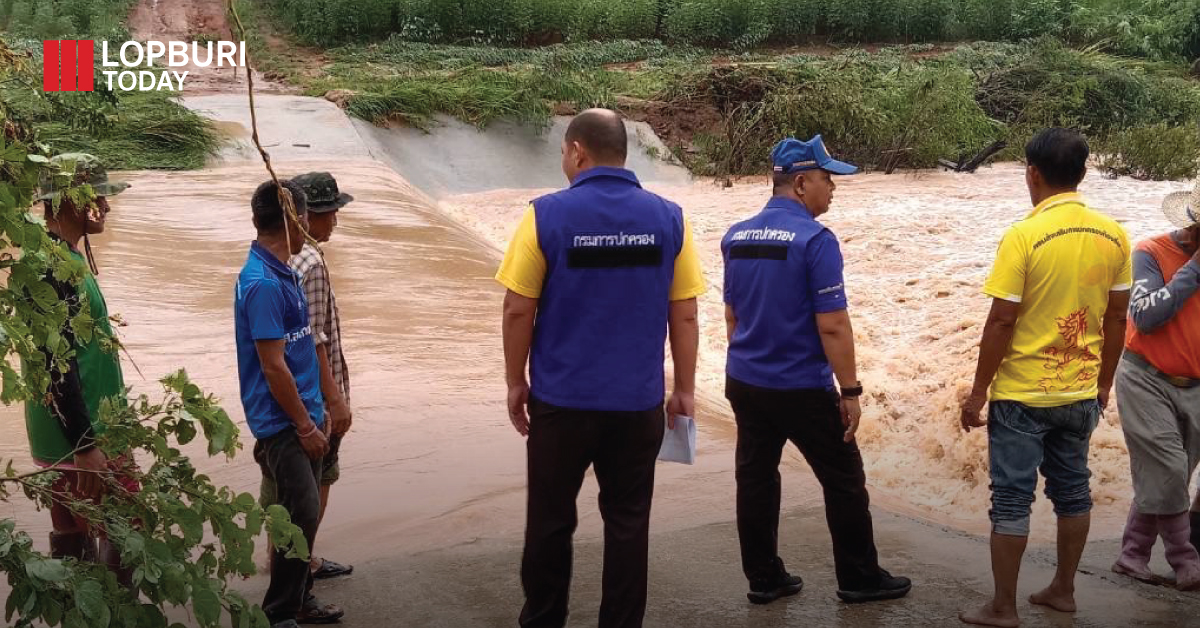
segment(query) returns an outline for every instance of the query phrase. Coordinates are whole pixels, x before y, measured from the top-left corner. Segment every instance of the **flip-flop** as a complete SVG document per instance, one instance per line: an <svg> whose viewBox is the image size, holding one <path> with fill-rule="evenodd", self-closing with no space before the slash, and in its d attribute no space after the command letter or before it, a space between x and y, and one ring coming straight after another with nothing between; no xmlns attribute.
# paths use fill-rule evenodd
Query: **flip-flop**
<svg viewBox="0 0 1200 628"><path fill-rule="evenodd" d="M339 623L345 611L335 604L323 604L314 596L309 595L306 599L301 611L297 615L296 624L330 624Z"/></svg>
<svg viewBox="0 0 1200 628"><path fill-rule="evenodd" d="M319 568L313 572L313 579L328 579L350 575L353 571L353 566L343 565L329 560L321 559L321 564Z"/></svg>

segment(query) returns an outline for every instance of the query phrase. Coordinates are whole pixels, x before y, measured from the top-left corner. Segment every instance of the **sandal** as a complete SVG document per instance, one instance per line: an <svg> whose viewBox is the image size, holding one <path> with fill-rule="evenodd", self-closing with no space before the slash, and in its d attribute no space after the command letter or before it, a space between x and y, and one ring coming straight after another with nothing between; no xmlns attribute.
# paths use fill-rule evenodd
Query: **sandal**
<svg viewBox="0 0 1200 628"><path fill-rule="evenodd" d="M338 623L344 615L344 610L334 604L323 604L314 596L308 595L301 610L297 615L296 624L331 624Z"/></svg>
<svg viewBox="0 0 1200 628"><path fill-rule="evenodd" d="M313 573L313 579L328 579L350 575L353 571L353 566L344 565L331 561L321 559L321 564Z"/></svg>

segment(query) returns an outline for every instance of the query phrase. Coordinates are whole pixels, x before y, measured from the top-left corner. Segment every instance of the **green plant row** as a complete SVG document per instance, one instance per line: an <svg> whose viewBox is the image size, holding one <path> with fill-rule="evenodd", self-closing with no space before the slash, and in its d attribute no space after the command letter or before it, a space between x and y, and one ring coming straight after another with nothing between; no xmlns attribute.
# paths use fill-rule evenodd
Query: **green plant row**
<svg viewBox="0 0 1200 628"><path fill-rule="evenodd" d="M217 150L221 139L205 119L183 107L168 92L128 92L109 91L103 82L97 81L94 92L43 92L39 73L12 73L0 86L0 99L11 118L36 131L40 140L53 152L85 152L98 155L110 169L192 169L202 167L207 157ZM40 47L36 41L11 41L14 50L21 52L27 67L40 67Z"/></svg>
<svg viewBox="0 0 1200 628"><path fill-rule="evenodd" d="M1018 40L1056 34L1077 43L1100 44L1118 53L1157 58L1194 58L1200 55L1200 0L842 0L833 3L820 0L490 0L484 3L455 0L258 0L269 4L285 25L307 43L328 46L354 40L383 38L394 34L411 41L505 45L538 45L567 41L652 38L699 45L746 49L766 44L803 44L817 41L860 42L925 42L982 40Z"/></svg>
<svg viewBox="0 0 1200 628"><path fill-rule="evenodd" d="M717 175L762 173L771 144L781 137L822 134L839 153L870 169L934 167L940 159L968 158L995 141L1007 141L1010 147L1001 158L1020 158L1020 146L1039 129L1054 125L1081 129L1106 156L1102 164L1109 172L1151 179L1192 177L1200 160L1200 86L1177 65L1128 60L1093 51L1075 51L1052 37L1018 44L972 44L933 54L924 46L901 46L870 53L855 49L830 56L702 53L692 48L677 49L651 41L562 44L535 49L443 46L393 40L365 47L349 46L331 51L326 75L307 84L313 95L341 88L349 113L373 122L425 126L435 114L445 114L483 126L501 117L539 124L564 102L571 109L606 105L657 126L684 162L698 174ZM682 119L693 130L685 136L672 135L672 126Z"/></svg>
<svg viewBox="0 0 1200 628"><path fill-rule="evenodd" d="M99 39L113 41L127 40L129 35L124 23L133 0L0 0L0 31L7 31L12 35L34 39Z"/></svg>

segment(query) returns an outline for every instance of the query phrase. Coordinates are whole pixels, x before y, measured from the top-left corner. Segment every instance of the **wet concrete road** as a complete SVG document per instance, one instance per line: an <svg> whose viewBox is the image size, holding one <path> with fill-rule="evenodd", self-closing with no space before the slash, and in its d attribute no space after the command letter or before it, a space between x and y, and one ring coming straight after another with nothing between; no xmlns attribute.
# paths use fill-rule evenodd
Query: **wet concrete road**
<svg viewBox="0 0 1200 628"><path fill-rule="evenodd" d="M645 626L649 628L760 628L904 626L960 626L958 611L984 602L991 586L986 540L876 510L878 547L886 569L912 577L916 585L908 599L853 607L837 601L830 544L819 502L787 512L781 526L781 552L791 572L805 577L806 587L800 595L765 607L751 605L745 598L746 583L741 574L735 527L729 516L722 522L653 535L651 544L650 597ZM437 550L364 562L350 578L316 585L321 600L345 604L345 627L515 627L522 600L518 574L521 547L517 538L479 540ZM1118 549L1115 540L1090 544L1077 582L1080 611L1074 616L1020 603L1023 627L1054 627L1200 626L1200 596L1133 582L1107 570ZM595 535L587 535L577 544L571 627L597 626L602 546ZM1048 583L1053 574L1054 548L1042 545L1032 548L1025 558L1020 591L1023 598ZM262 582L245 592L258 596ZM1161 574L1166 565L1155 564Z"/></svg>

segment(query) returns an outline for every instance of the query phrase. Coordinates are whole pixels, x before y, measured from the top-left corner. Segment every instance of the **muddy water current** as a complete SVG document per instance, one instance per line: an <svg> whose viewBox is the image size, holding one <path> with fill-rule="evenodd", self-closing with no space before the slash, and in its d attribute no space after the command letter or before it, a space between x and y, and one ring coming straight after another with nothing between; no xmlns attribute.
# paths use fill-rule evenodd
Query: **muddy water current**
<svg viewBox="0 0 1200 628"><path fill-rule="evenodd" d="M927 173L888 176L873 174L839 178L832 211L822 219L842 240L861 377L867 388L860 439L874 493L892 509L974 530L986 524L988 485L985 432L963 433L958 426L958 402L969 391L982 327L990 301L979 293L1003 230L1030 210L1021 166L1001 165L970 175ZM702 334L699 387L716 401L717 414L701 420L731 421L728 407L719 401L723 384L725 342L720 241L730 225L759 211L769 194L766 180L754 179L724 189L704 180L687 185L650 185L646 186L682 204L693 226L710 285L701 300ZM1115 410L1108 411L1093 439L1091 461L1100 535L1118 532L1131 491L1127 455ZM1082 189L1093 206L1121 221L1134 241L1169 229L1159 210L1162 196L1181 185L1106 179L1093 175ZM444 211L502 247L527 202L537 191L509 190L451 197L440 201ZM1049 502L1041 498L1035 506L1039 520L1050 519ZM788 452L794 464L802 464L798 452Z"/></svg>
<svg viewBox="0 0 1200 628"><path fill-rule="evenodd" d="M490 280L501 251L527 202L543 190L507 189L431 199L369 155L342 155L334 159L292 159L278 164L282 175L329 169L358 200L345 210L327 255L339 300L353 387L355 426L343 449L343 473L324 529L335 530L340 558L356 560L378 556L380 534L418 548L520 533L524 482L523 446L505 417L499 307L503 292ZM862 378L869 391L860 436L876 501L896 510L975 531L986 530L987 495L985 434L963 434L957 427L957 401L969 385L987 300L978 293L1002 230L1029 209L1019 167L997 166L973 176L947 174L865 175L840 179L833 210L824 220L842 240ZM249 194L264 177L260 163L234 160L196 173L124 173L135 186L115 200L107 234L94 241L110 310L124 317L125 375L135 393L160 394L157 378L182 366L241 422L233 344L232 289L253 234L248 207ZM661 466L655 524L679 526L732 519L732 418L722 398L724 350L719 242L729 224L757 211L767 197L766 183L754 179L723 189L707 181L646 186L681 203L693 225L711 288L701 299L701 459L696 467ZM1116 415L1110 411L1093 439L1093 485L1099 506L1098 536L1117 535L1130 492L1128 465ZM1135 240L1166 229L1157 205L1176 185L1090 178L1083 189L1094 206L1122 221ZM259 472L250 455L252 437L243 429L244 450L235 460L207 459L199 448L189 450L215 481L256 494ZM0 456L29 468L21 408L0 408ZM43 544L49 518L16 499L0 508L0 516L14 516ZM810 479L789 484L784 494L791 503L821 499ZM599 531L594 511L581 504L581 535ZM726 495L727 512L713 510L713 490ZM1039 499L1035 518L1049 521L1048 503ZM804 466L797 453L788 452L788 467Z"/></svg>

